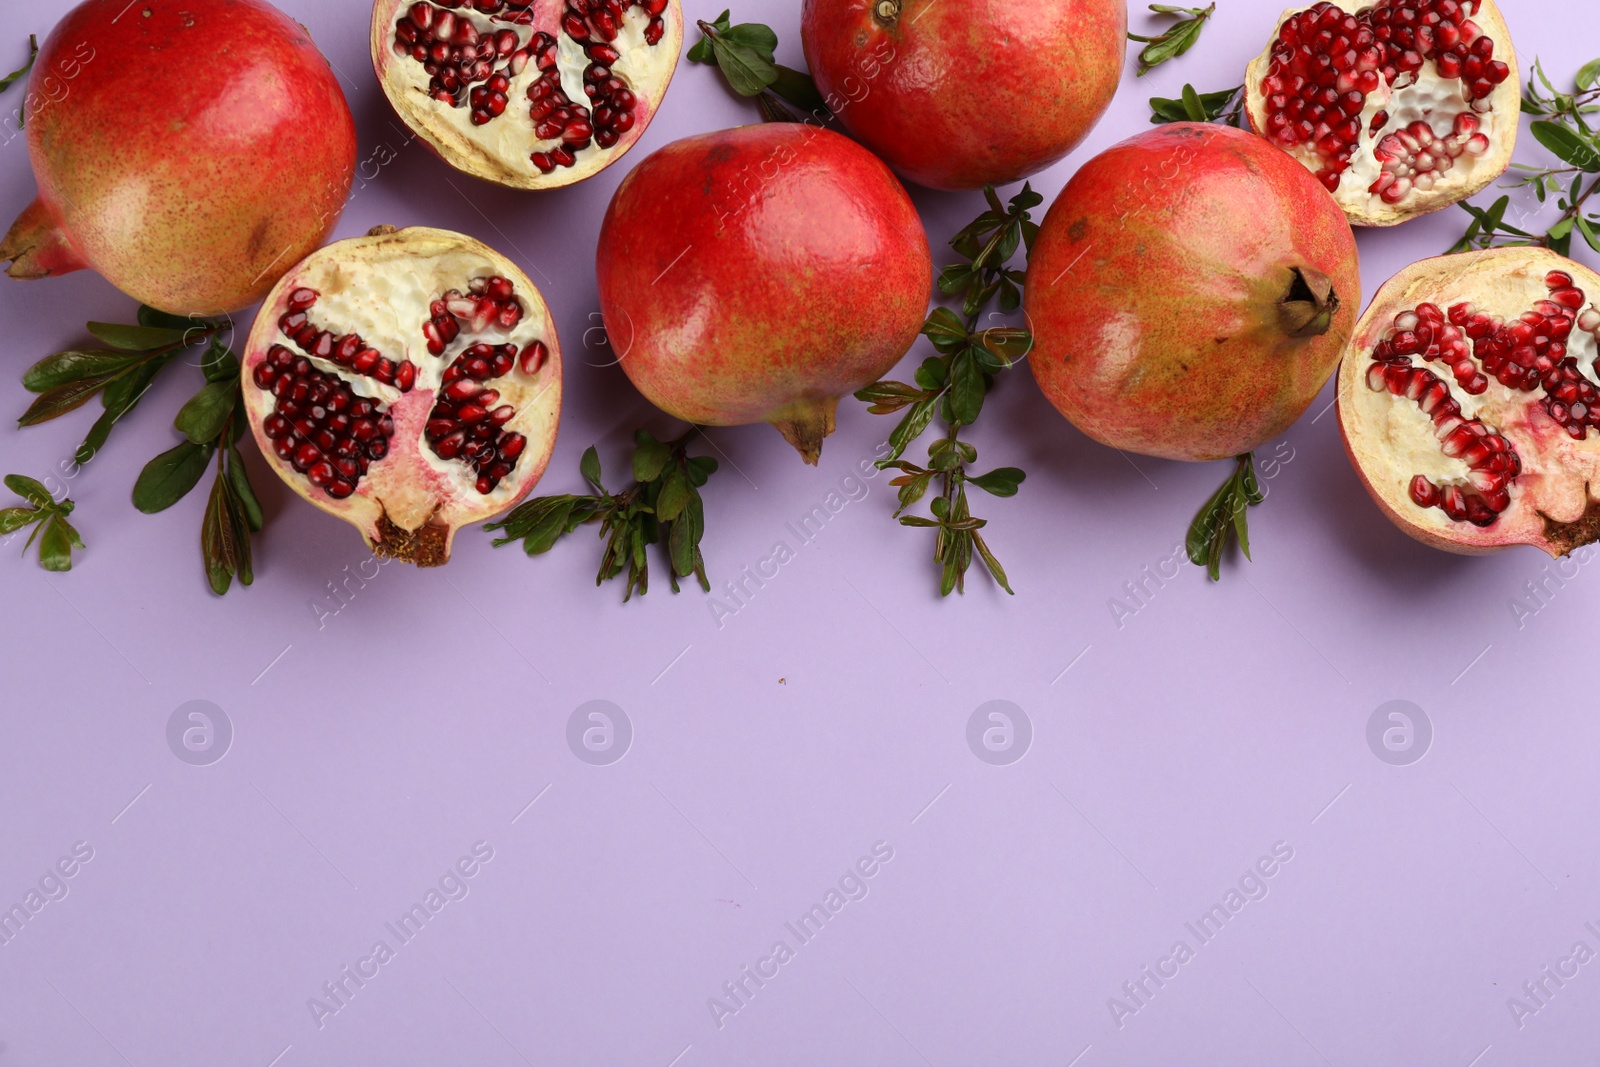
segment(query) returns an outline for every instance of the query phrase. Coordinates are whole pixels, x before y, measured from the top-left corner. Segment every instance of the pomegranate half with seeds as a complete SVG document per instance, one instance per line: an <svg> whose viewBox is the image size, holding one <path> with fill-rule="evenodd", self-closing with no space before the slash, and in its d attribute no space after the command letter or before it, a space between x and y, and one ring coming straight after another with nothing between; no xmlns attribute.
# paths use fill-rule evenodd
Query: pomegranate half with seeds
<svg viewBox="0 0 1600 1067"><path fill-rule="evenodd" d="M541 477L554 445L561 399L561 365L555 328L538 290L512 262L472 238L437 229L381 227L367 236L331 244L296 266L270 294L252 330L242 368L244 394L253 432L265 456L284 481L313 504L357 526L375 553L428 566L447 562L455 529L490 518L521 500Z"/></svg>
<svg viewBox="0 0 1600 1067"><path fill-rule="evenodd" d="M1083 140L1107 110L1118 85L1126 53L1127 12L1125 0L1056 0L1043 6L1023 0L804 0L800 19L805 58L826 103L848 131L912 182L940 190L968 190L1020 180L1060 160Z"/></svg>
<svg viewBox="0 0 1600 1067"><path fill-rule="evenodd" d="M465 173L509 187L531 189L564 186L594 175L624 154L643 133L672 80L682 43L683 21L679 0L376 0L371 30L371 50L378 77L397 114L442 158Z"/></svg>
<svg viewBox="0 0 1600 1067"><path fill-rule="evenodd" d="M809 464L817 464L824 438L834 430L838 399L882 377L909 349L920 332L932 286L932 259L921 221L902 185L878 158L843 135L807 124L769 123L688 137L658 150L633 169L618 187L604 217L596 260L604 329L626 375L652 403L681 420L722 427L765 422L775 426Z"/></svg>
<svg viewBox="0 0 1600 1067"><path fill-rule="evenodd" d="M335 76L305 29L262 0L185 0L181 3L88 0L68 12L44 42L33 68L23 106L28 147L40 194L0 243L11 277L29 280L91 268L129 296L170 313L214 315L250 306L294 263L320 245L332 230L348 197L357 159L353 118Z"/></svg>
<svg viewBox="0 0 1600 1067"><path fill-rule="evenodd" d="M1138 135L1086 162L1051 205L1030 252L1024 300L1035 343L1028 360L1043 391L1062 414L1090 437L1119 449L1173 459L1214 460L1246 453L1285 431L1310 405L1338 364L1361 300L1358 256L1351 228L1335 203L1307 170L1258 137L1227 126L1174 122Z"/></svg>
<svg viewBox="0 0 1600 1067"><path fill-rule="evenodd" d="M1339 415L1346 446L1358 472L1382 510L1406 532L1430 545L1472 555L1516 544L1533 545L1557 557L1600 537L1600 275L1543 248L1503 248L1424 260L1408 268L1384 285L1356 328L1339 376Z"/></svg>
<svg viewBox="0 0 1600 1067"><path fill-rule="evenodd" d="M1285 12L1271 45L1248 66L1247 113L1252 128L1293 155L1316 174L1356 225L1389 226L1473 196L1505 172L1513 154L1520 112L1517 60L1507 28L1493 0L1323 0L1309 8Z"/></svg>

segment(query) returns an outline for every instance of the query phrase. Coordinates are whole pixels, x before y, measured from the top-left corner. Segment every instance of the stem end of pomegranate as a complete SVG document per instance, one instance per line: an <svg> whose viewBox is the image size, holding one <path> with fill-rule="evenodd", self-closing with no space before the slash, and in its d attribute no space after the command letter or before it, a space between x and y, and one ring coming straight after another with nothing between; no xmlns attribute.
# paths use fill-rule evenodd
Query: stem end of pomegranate
<svg viewBox="0 0 1600 1067"><path fill-rule="evenodd" d="M34 201L13 224L0 246L0 261L11 261L6 273L12 278L30 280L68 273L87 268L87 264L70 245L52 210L41 198Z"/></svg>
<svg viewBox="0 0 1600 1067"><path fill-rule="evenodd" d="M829 397L793 405L770 423L797 449L806 463L815 467L819 462L824 438L833 433L836 427L837 397Z"/></svg>
<svg viewBox="0 0 1600 1067"><path fill-rule="evenodd" d="M442 566L449 561L454 528L435 522L429 522L414 530L405 529L395 524L385 511L378 520L374 536L368 540L375 555L415 564L419 567Z"/></svg>
<svg viewBox="0 0 1600 1067"><path fill-rule="evenodd" d="M1292 277L1288 290L1279 303L1280 320L1290 336L1301 338L1320 336L1327 332L1340 305L1340 301L1329 276L1312 267L1296 267L1291 270Z"/></svg>

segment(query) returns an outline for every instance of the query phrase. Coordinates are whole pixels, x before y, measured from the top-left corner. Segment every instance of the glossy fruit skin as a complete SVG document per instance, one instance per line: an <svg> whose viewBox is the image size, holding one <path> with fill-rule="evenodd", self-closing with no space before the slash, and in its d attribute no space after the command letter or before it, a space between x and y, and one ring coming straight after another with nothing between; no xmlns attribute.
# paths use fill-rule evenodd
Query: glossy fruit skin
<svg viewBox="0 0 1600 1067"><path fill-rule="evenodd" d="M631 172L618 188L602 225L597 258L599 290L606 331L625 373L647 398L671 415L696 424L738 425L765 421L777 425L811 463L831 428L837 399L881 377L911 348L922 325L932 285L932 260L922 224L902 186L880 160L846 137L807 124L769 123L683 138L654 153Z"/></svg>
<svg viewBox="0 0 1600 1067"><path fill-rule="evenodd" d="M1360 307L1360 281L1355 240L1341 210L1309 170L1260 138L1229 127L1178 122L1137 135L1084 164L1050 208L1031 253L1024 303L1036 345L1028 360L1045 395L1069 420L1094 439L1125 451L1181 460L1213 460L1242 454L1279 435L1305 411L1335 369ZM1293 287L1296 266L1326 275L1337 299L1322 333L1295 337L1280 316L1280 303Z"/></svg>
<svg viewBox="0 0 1600 1067"><path fill-rule="evenodd" d="M1104 114L1116 90L1125 60L1127 23L1126 0L1056 0L1043 6L1018 0L804 0L801 27L805 58L821 93L848 131L912 182L935 189L962 190L1019 180L1053 164L1077 146Z"/></svg>
<svg viewBox="0 0 1600 1067"><path fill-rule="evenodd" d="M172 313L209 315L240 309L254 302L330 233L348 197L356 160L355 126L338 81L304 28L261 0L198 0L130 5L127 0L88 0L67 14L44 43L30 78L26 133L40 196L14 226L0 250L14 278L38 278L90 267L133 298Z"/></svg>

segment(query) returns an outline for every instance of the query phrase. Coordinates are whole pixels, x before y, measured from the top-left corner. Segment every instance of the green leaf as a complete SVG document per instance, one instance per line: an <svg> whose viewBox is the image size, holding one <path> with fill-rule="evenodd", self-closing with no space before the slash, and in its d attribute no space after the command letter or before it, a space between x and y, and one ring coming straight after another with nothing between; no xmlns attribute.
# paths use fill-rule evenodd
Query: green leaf
<svg viewBox="0 0 1600 1067"><path fill-rule="evenodd" d="M692 457L687 460L688 473L692 484L697 488L705 485L711 476L718 470L719 464L715 458L707 456Z"/></svg>
<svg viewBox="0 0 1600 1067"><path fill-rule="evenodd" d="M937 404L936 399L931 397L913 405L902 420L891 433L888 440L890 451L883 459L878 460L876 465L881 469L900 457L907 446L924 432L934 416Z"/></svg>
<svg viewBox="0 0 1600 1067"><path fill-rule="evenodd" d="M973 532L972 540L993 579L1010 595L1015 595L1014 591L1009 584L1007 574L980 534Z"/></svg>
<svg viewBox="0 0 1600 1067"><path fill-rule="evenodd" d="M222 432L227 421L232 415L240 398L240 388L236 380L209 383L182 406L174 421L175 427L197 445L214 441Z"/></svg>
<svg viewBox="0 0 1600 1067"><path fill-rule="evenodd" d="M202 523L202 553L210 585L217 595L225 595L239 566L239 547L234 526L228 513L225 483L219 479L214 482Z"/></svg>
<svg viewBox="0 0 1600 1067"><path fill-rule="evenodd" d="M965 346L969 341L969 334L966 326L956 314L948 308L940 306L929 314L920 331L924 336L928 337L938 351L948 354Z"/></svg>
<svg viewBox="0 0 1600 1067"><path fill-rule="evenodd" d="M695 491L683 469L673 464L661 478L660 491L655 503L655 513L658 521L669 522L677 520L696 495Z"/></svg>
<svg viewBox="0 0 1600 1067"><path fill-rule="evenodd" d="M71 559L72 543L76 533L69 534L70 527L57 517L53 516L45 525L40 543L40 562L45 569L55 572L69 572L72 565Z"/></svg>
<svg viewBox="0 0 1600 1067"><path fill-rule="evenodd" d="M115 349L130 352L148 352L184 343L187 334L186 330L93 322L89 322L87 328L96 338Z"/></svg>
<svg viewBox="0 0 1600 1067"><path fill-rule="evenodd" d="M976 421L982 407L986 391L986 383L970 348L957 353L952 359L950 399L951 413L955 422L962 425L970 425Z"/></svg>
<svg viewBox="0 0 1600 1067"><path fill-rule="evenodd" d="M29 57L25 65L0 80L0 92L3 92L22 77L29 73L34 64L38 54L38 46L36 36L30 34L29 41Z"/></svg>
<svg viewBox="0 0 1600 1067"><path fill-rule="evenodd" d="M756 96L778 79L778 73L773 63L753 49L735 44L719 38L711 38L717 65L722 71L730 87L740 95L748 97Z"/></svg>
<svg viewBox="0 0 1600 1067"><path fill-rule="evenodd" d="M968 482L993 495L1001 497L1014 496L1018 491L1020 483L1025 480L1025 473L1017 467L1002 467L982 475L967 478Z"/></svg>
<svg viewBox="0 0 1600 1067"><path fill-rule="evenodd" d="M601 482L601 466L595 446L590 446L584 453L580 462L580 471L582 475L594 488L597 493L605 496L606 492Z"/></svg>
<svg viewBox="0 0 1600 1067"><path fill-rule="evenodd" d="M43 484L30 477L17 474L4 476L4 485L12 492L37 508L53 511L56 505L53 496Z"/></svg>
<svg viewBox="0 0 1600 1067"><path fill-rule="evenodd" d="M193 317L187 317L170 314L142 304L136 316L138 325L151 328L172 330L185 333L196 328L208 329L222 325L218 321Z"/></svg>
<svg viewBox="0 0 1600 1067"><path fill-rule="evenodd" d="M1028 330L1016 327L996 327L984 331L979 335L984 347L1008 365L1026 356L1031 349L1033 340Z"/></svg>
<svg viewBox="0 0 1600 1067"><path fill-rule="evenodd" d="M1587 90L1593 87L1600 78L1600 59L1595 59L1581 67L1576 77L1576 88L1580 90Z"/></svg>
<svg viewBox="0 0 1600 1067"><path fill-rule="evenodd" d="M65 351L48 356L36 363L25 372L22 380L24 388L31 392L41 393L69 384L92 379L106 379L115 375L140 361L142 356L107 350L90 349Z"/></svg>
<svg viewBox="0 0 1600 1067"><path fill-rule="evenodd" d="M780 64L776 64L777 77L769 87L772 92L812 116L826 117L829 113L825 99L809 74Z"/></svg>
<svg viewBox="0 0 1600 1067"><path fill-rule="evenodd" d="M53 388L38 397L18 420L18 424L23 427L35 425L54 419L79 408L106 386L107 378L90 378Z"/></svg>
<svg viewBox="0 0 1600 1067"><path fill-rule="evenodd" d="M264 515L258 499L249 480L248 472L237 447L230 445L226 470L230 489L237 503L239 512L250 531L259 532L264 526Z"/></svg>
<svg viewBox="0 0 1600 1067"><path fill-rule="evenodd" d="M207 383L231 382L239 378L240 366L238 359L227 345L214 336L201 360L201 368Z"/></svg>
<svg viewBox="0 0 1600 1067"><path fill-rule="evenodd" d="M1600 219L1591 220L1581 215L1575 217L1576 226L1587 244L1596 252L1600 252Z"/></svg>
<svg viewBox="0 0 1600 1067"><path fill-rule="evenodd" d="M904 383L889 381L880 381L866 387L853 394L856 399L870 403L869 414L886 414L891 413L925 396L925 391Z"/></svg>
<svg viewBox="0 0 1600 1067"><path fill-rule="evenodd" d="M919 386L929 392L935 392L943 388L948 377L948 360L938 357L929 357L920 365L914 374L914 379Z"/></svg>
<svg viewBox="0 0 1600 1067"><path fill-rule="evenodd" d="M138 510L147 514L154 514L169 508L193 489L205 472L212 452L211 446L186 441L176 447L156 457L147 464L137 479L133 492L133 502Z"/></svg>
<svg viewBox="0 0 1600 1067"><path fill-rule="evenodd" d="M668 546L674 573L679 576L686 577L696 572L699 552L698 547L704 532L704 519L702 502L697 494L692 496L679 518L672 523Z"/></svg>
<svg viewBox="0 0 1600 1067"><path fill-rule="evenodd" d="M659 478L672 457L672 446L662 442L649 435L641 435L641 439L633 455L632 466L635 479L640 482L651 482Z"/></svg>
<svg viewBox="0 0 1600 1067"><path fill-rule="evenodd" d="M8 535L48 516L48 512L30 508L11 507L0 510L0 536Z"/></svg>
<svg viewBox="0 0 1600 1067"><path fill-rule="evenodd" d="M745 47L763 55L770 60L778 46L778 38L775 32L767 26L759 23L745 23L731 26L721 32L722 39L727 42Z"/></svg>
<svg viewBox="0 0 1600 1067"><path fill-rule="evenodd" d="M1570 128L1557 122L1539 119L1530 124L1530 132L1544 147L1565 162L1588 173L1600 173L1600 149L1590 142L1582 138Z"/></svg>

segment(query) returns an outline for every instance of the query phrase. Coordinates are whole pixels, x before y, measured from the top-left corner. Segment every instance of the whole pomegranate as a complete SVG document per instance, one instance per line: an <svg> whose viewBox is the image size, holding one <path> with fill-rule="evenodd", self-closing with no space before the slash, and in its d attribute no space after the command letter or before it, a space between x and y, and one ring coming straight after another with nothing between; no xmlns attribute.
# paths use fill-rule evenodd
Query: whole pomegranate
<svg viewBox="0 0 1600 1067"><path fill-rule="evenodd" d="M629 379L659 408L690 423L714 425L772 424L814 465L826 435L833 432L838 399L883 376L913 345L923 321L933 281L930 250L919 218L903 187L877 158L844 136L810 125L771 123L684 138L656 152L636 167L618 187L603 221L597 259L599 291L606 332Z"/></svg>
<svg viewBox="0 0 1600 1067"><path fill-rule="evenodd" d="M1310 168L1333 194L1354 225L1387 226L1454 204L1484 189L1507 169L1513 153L1521 109L1516 57L1507 28L1493 0L1323 0L1305 9L1285 11L1273 41L1247 72L1247 113L1251 126Z"/></svg>
<svg viewBox="0 0 1600 1067"><path fill-rule="evenodd" d="M1258 137L1224 126L1178 123L1150 130L1113 147L1082 166L1050 208L1032 248L1023 301L1033 332L1032 369L1047 398L1076 426L1101 443L1129 451L1182 460L1211 460L1243 454L1282 432L1304 412L1335 368L1361 303L1357 251L1350 227L1332 199L1308 171Z"/></svg>
<svg viewBox="0 0 1600 1067"><path fill-rule="evenodd" d="M1600 275L1543 248L1503 248L1424 260L1402 271L1381 288L1355 330L1341 368L1338 388L1339 420L1348 452L1363 481L1382 510L1405 532L1430 545L1470 555L1518 544L1533 545L1557 557L1600 537Z"/></svg>
<svg viewBox="0 0 1600 1067"><path fill-rule="evenodd" d="M288 485L315 505L355 525L376 554L429 566L447 562L456 529L487 519L519 502L541 477L554 446L561 399L561 367L556 331L538 290L512 262L472 238L437 229L381 227L367 236L331 244L293 267L268 297L250 335L242 366L244 396L252 430L269 463Z"/></svg>
<svg viewBox="0 0 1600 1067"><path fill-rule="evenodd" d="M1043 7L1023 0L803 0L801 29L805 57L825 101L848 131L912 182L936 189L965 190L1022 179L1058 161L1080 143L1106 111L1117 88L1125 58L1127 21L1126 0L1057 0Z"/></svg>
<svg viewBox="0 0 1600 1067"><path fill-rule="evenodd" d="M356 159L356 135L350 111L336 79L304 28L261 0L186 0L182 3L129 4L128 0L86 0L67 14L45 41L31 75L26 113L27 142L40 194L0 243L0 260L10 260L9 275L28 280L91 267L131 297L170 313L209 315L237 310L255 302L289 266L322 243L336 222L349 195Z"/></svg>
<svg viewBox="0 0 1600 1067"><path fill-rule="evenodd" d="M682 44L683 20L679 0L376 0L371 24L371 51L379 81L398 115L444 160L468 174L509 187L533 189L568 185L593 175L620 158L643 133L660 104L675 70Z"/></svg>

